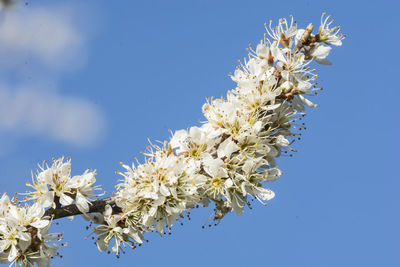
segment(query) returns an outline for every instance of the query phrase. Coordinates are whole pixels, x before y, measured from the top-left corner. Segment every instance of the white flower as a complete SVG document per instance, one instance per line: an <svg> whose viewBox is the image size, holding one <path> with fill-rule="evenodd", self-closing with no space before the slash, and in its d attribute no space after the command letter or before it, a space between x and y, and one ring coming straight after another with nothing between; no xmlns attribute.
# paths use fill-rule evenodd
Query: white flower
<svg viewBox="0 0 400 267"><path fill-rule="evenodd" d="M141 234L138 230L128 224L127 217L119 215L111 215L112 209L108 204L104 213L104 221L100 225L95 227L94 232L98 235L96 242L97 246L100 251L105 251L109 248L110 242L113 242L112 251L119 255L121 243L125 246L126 242L130 243L133 247L135 242L141 245L142 241Z"/></svg>
<svg viewBox="0 0 400 267"><path fill-rule="evenodd" d="M307 66L312 61L306 61L304 53L299 53L293 54L284 49L279 48L275 42L271 47L271 51L274 58L278 60L276 67L281 73L282 77L287 81L296 81L304 77L304 74L313 76L309 70L308 72Z"/></svg>
<svg viewBox="0 0 400 267"><path fill-rule="evenodd" d="M36 203L31 206L26 208L27 207L20 207L13 205L9 207L7 215L7 222L14 222L16 225L25 226L23 227L32 226L39 229L45 227L49 224L49 220L42 218L45 212L43 207L38 203Z"/></svg>
<svg viewBox="0 0 400 267"><path fill-rule="evenodd" d="M195 158L200 158L203 152L207 151L211 147L212 147L215 142L213 139L208 136L204 128L194 127L189 128L189 133L185 130L176 131L172 138L171 137L170 144L172 149L176 149L177 154L187 153L191 156Z"/></svg>
<svg viewBox="0 0 400 267"><path fill-rule="evenodd" d="M54 159L50 168L47 165L39 166L41 171L36 174L36 180L32 178L32 184L27 183L28 186L32 187L34 191L27 193L30 199L38 201L42 207L49 207L56 208L57 203L65 206L73 204L75 200L78 209L82 212L85 213L89 211L89 204L91 199L95 196L94 191L97 190L101 190L99 186L93 186L96 181L95 176L96 172L87 170L81 175L70 177L71 166L70 159L65 162L63 157L56 160Z"/></svg>
<svg viewBox="0 0 400 267"><path fill-rule="evenodd" d="M228 190L230 188L233 186L233 181L229 177L226 169L225 164L220 158L214 159L210 156L211 157L204 158L203 161L204 168L206 172L209 176L208 182L210 186L207 190L207 193L214 198L219 198L222 194L230 202L230 196Z"/></svg>
<svg viewBox="0 0 400 267"><path fill-rule="evenodd" d="M123 229L119 224L121 221L121 216L117 215L111 215L105 218L105 224L100 225L95 228L95 232L98 237L96 241L99 251L105 251L108 249L109 243L113 238L114 244L112 250L118 254L119 252L119 248L120 242L126 240L125 234L124 234Z"/></svg>
<svg viewBox="0 0 400 267"><path fill-rule="evenodd" d="M55 250L59 247L55 244L61 237L57 234L48 234L48 230L50 226L50 221L43 218L44 210L38 201L31 206L17 206L13 203L9 201L7 210L0 217L0 258L1 262L5 263L5 259L15 265L28 266L32 266L36 262L40 266L48 266L49 262L49 257L54 255ZM2 197L2 202L7 202L6 198Z"/></svg>
<svg viewBox="0 0 400 267"><path fill-rule="evenodd" d="M319 36L319 40L325 43L336 46L340 46L342 45L342 41L341 41L344 37L343 35L339 33L340 31L340 26L336 26L332 28L330 28L330 26L333 22L333 20L329 20L330 16L328 15L324 20L325 13L323 13L321 17L321 25L320 25L318 34Z"/></svg>
<svg viewBox="0 0 400 267"><path fill-rule="evenodd" d="M280 18L279 23L276 27L272 28L272 21L270 21L269 26L270 27L265 27L267 32L271 37L274 41L276 41L280 43L285 47L290 47L291 45L291 37L293 37L297 32L297 27L294 23L293 17L291 15L291 20L290 25L287 21L286 18L281 19Z"/></svg>

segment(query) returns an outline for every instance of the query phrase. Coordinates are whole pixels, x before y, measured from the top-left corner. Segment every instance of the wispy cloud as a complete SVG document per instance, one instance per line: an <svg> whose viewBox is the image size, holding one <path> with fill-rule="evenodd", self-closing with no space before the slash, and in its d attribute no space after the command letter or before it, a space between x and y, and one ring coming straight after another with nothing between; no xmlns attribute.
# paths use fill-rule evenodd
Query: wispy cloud
<svg viewBox="0 0 400 267"><path fill-rule="evenodd" d="M83 39L75 25L72 22L71 16L67 10L60 8L52 8L42 9L29 8L20 10L9 10L3 11L4 18L0 23L0 53L10 58L19 59L32 55L46 64L53 67L65 63L78 52L83 48Z"/></svg>
<svg viewBox="0 0 400 267"><path fill-rule="evenodd" d="M47 90L38 87L43 77L47 80L56 80L61 73L75 69L84 64L86 52L85 34L76 23L72 7L51 6L42 8L17 8L13 10L4 10L0 22L0 122L0 131L4 133L16 133L24 135L49 137L56 140L76 145L83 146L94 144L101 136L104 131L104 118L101 111L89 101L82 99L63 96L57 89ZM29 84L25 78L26 71L35 76Z"/></svg>
<svg viewBox="0 0 400 267"><path fill-rule="evenodd" d="M85 40L84 36L74 21L74 16L71 8L62 7L30 8L19 8L8 10L3 10L0 22L0 55L6 58L6 61L2 60L0 64L2 68L14 68L21 64L24 64L27 59L35 61L36 64L43 64L43 67L55 68L66 67L82 63L82 55L85 54Z"/></svg>
<svg viewBox="0 0 400 267"><path fill-rule="evenodd" d="M45 93L27 88L15 89L11 89L0 86L0 128L7 132L18 131L22 132L28 135L40 135L48 137L78 145L87 145L95 143L101 135L103 131L103 118L101 112L92 104L82 99L76 98L63 97L55 93L51 92Z"/></svg>

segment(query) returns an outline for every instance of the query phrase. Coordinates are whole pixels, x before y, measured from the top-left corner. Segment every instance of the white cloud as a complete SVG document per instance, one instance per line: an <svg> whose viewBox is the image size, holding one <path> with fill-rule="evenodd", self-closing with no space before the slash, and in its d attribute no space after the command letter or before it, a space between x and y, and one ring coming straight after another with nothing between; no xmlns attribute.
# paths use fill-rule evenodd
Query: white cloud
<svg viewBox="0 0 400 267"><path fill-rule="evenodd" d="M84 100L77 98L62 97L52 92L45 93L24 88L20 89L10 89L0 86L0 129L5 132L11 132L15 131L22 132L28 135L40 135L81 146L85 146L95 143L104 131L104 122L102 114L96 106Z"/></svg>
<svg viewBox="0 0 400 267"><path fill-rule="evenodd" d="M46 8L21 8L13 10L5 10L2 14L3 16L0 22L0 54L4 60L4 56L7 60L1 67L16 67L29 57L33 57L33 60L38 60L43 64L49 67L54 68L66 67L71 64L75 64L82 60L82 55L84 55L84 36L78 31L78 26L74 24L74 17L70 9L58 7Z"/></svg>
<svg viewBox="0 0 400 267"><path fill-rule="evenodd" d="M4 135L35 136L43 136L67 143L82 146L91 145L98 141L104 132L104 118L101 110L89 101L80 98L65 97L54 88L46 90L40 86L50 80L56 81L62 72L69 71L82 65L85 61L87 32L77 21L73 7L50 6L41 8L25 8L21 6L13 10L2 10L0 26L0 134ZM34 78L25 79L29 76ZM19 87L14 86L24 84Z"/></svg>

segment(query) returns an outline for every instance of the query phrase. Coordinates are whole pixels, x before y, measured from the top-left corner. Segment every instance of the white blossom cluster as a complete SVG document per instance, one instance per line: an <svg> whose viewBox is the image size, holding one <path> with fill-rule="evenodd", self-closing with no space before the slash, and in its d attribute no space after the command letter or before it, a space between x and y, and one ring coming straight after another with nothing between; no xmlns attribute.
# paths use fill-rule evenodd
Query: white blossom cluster
<svg viewBox="0 0 400 267"><path fill-rule="evenodd" d="M305 29L298 29L293 20L281 19L277 27L265 26L270 39L265 35L254 51L250 45L248 58L244 63L239 65L231 77L237 84L236 88L228 93L226 98L216 99L209 99L203 107L203 112L207 120L201 126L177 131L173 134L169 142L164 142L161 146L150 145L143 164L124 165L123 182L118 185L115 200L120 212L115 213L109 205L99 226L94 227L98 236L97 243L100 250L107 250L112 243L112 249L118 256L121 245L135 246L142 243L143 233L149 231L156 231L161 234L169 231L174 223L200 204L207 206L210 202L215 204L214 219L217 223L229 212L234 211L241 216L250 196L264 203L274 197L274 193L265 186L265 182L275 181L281 174L274 159L285 153L289 154L294 151L290 145L299 137L304 125L298 122L304 115L305 106L316 107L308 98L319 90L314 82L317 76L308 65L313 61L323 64L331 64L326 58L330 52L332 46L340 46L343 37L339 32L339 27L331 27L331 18L323 15L318 32L314 35L312 23Z"/></svg>
<svg viewBox="0 0 400 267"><path fill-rule="evenodd" d="M80 213L91 222L98 249L102 251L112 250L118 257L125 246L134 248L143 242L145 232L157 232L161 235L170 232L174 223L189 215L192 209L201 206L214 205L213 221L217 224L227 214L233 211L242 216L245 207L250 205L249 200L256 199L264 204L274 197L274 192L266 187L266 183L274 181L282 174L276 163L276 158L293 153L292 143L301 136L300 131L305 128L301 121L304 116L305 107L317 107L307 98L321 89L317 87L315 70L308 66L314 61L321 64L331 64L326 58L333 46L340 46L344 37L339 33L340 28L331 26L332 20L323 14L318 32L313 33L313 25L309 24L305 29L299 29L292 20L281 19L276 27L266 25L266 33L255 49L250 46L248 56L237 68L231 77L237 85L235 89L228 92L226 98L215 99L209 98L202 109L207 120L197 127L176 131L169 140L157 145L151 144L145 153L145 160L143 164L122 165L125 170L122 174L123 178L114 195L97 201L101 187L95 185L95 171L87 170L81 175L71 177L71 159L53 159L51 166L43 163L27 185L33 190L25 192L23 203L5 194L0 198L0 262L23 266L49 266L51 257L60 256L56 251L61 246L62 234L48 232L54 218L60 218Z"/></svg>
<svg viewBox="0 0 400 267"><path fill-rule="evenodd" d="M66 206L75 203L78 209L83 213L89 212L89 203L95 195L94 190L101 190L100 186L94 186L96 171L87 170L81 175L70 177L71 167L70 158L65 163L63 158L58 159L53 159L52 165L50 167L44 164L41 166L35 178L32 179L32 184L27 183L28 186L34 189L34 191L27 193L30 200L36 200L44 208L48 207L55 208L61 206Z"/></svg>
<svg viewBox="0 0 400 267"><path fill-rule="evenodd" d="M69 159L65 163L63 158L59 159L54 159L50 167L45 164L39 166L39 170L32 179L32 184L28 183L26 184L35 190L22 194L26 196L22 204L15 199L10 200L9 196L5 193L0 200L0 262L5 263L9 262L13 265L27 266L31 266L35 263L39 266L50 266L50 258L58 256L57 249L65 244L58 242L62 240L61 233L48 233L53 217L45 215L45 208L57 209L75 203L80 212L85 213L89 212L89 204L93 197L95 197L94 191L100 188L94 185L95 181L95 172L87 170L82 175L71 177L70 174L71 164Z"/></svg>
<svg viewBox="0 0 400 267"><path fill-rule="evenodd" d="M11 265L32 266L35 262L40 266L48 266L50 263L49 257L55 257L58 246L56 242L61 240L61 234L49 234L48 231L50 226L50 222L49 218L44 217L45 210L38 202L30 206L19 206L15 201L11 201L8 195L4 194L0 199L0 263L11 263Z"/></svg>

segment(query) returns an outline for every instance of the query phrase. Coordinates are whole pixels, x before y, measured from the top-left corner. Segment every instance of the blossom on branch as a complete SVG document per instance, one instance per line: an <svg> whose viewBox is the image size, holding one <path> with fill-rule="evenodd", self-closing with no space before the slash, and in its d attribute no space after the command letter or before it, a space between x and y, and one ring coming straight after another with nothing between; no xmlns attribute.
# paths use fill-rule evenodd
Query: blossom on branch
<svg viewBox="0 0 400 267"><path fill-rule="evenodd" d="M300 136L305 124L300 122L305 115L305 107L318 107L307 98L320 90L314 82L318 77L309 66L314 60L318 63L327 64L326 58L332 49L329 45L341 45L342 36L338 34L338 27L331 28L327 18L323 19L318 33L314 35L312 23L305 29L298 29L292 18L290 23L285 19L281 19L275 28L269 25L267 32L272 40L265 37L257 46L255 52L250 45L248 58L238 66L231 78L238 84L234 90L229 91L226 98L215 99L209 98L203 108L203 113L207 120L199 127L176 131L169 141L159 146L151 144L145 155L145 163L129 166L122 164L126 172L120 173L124 178L115 195L116 205L121 211L114 215L108 215L95 229L98 233L102 251L113 238L113 250L119 256L119 246L128 243L133 247L141 243L136 236L155 231L161 234L170 231L173 223L190 214L190 210L201 205L206 206L214 202L214 219L217 224L227 214L233 211L239 215L243 214L245 206L249 205L249 198L254 198L264 203L275 196L274 192L267 188L265 183L275 181L282 173L277 166L275 159L282 155L291 155L295 151L291 146Z"/></svg>
<svg viewBox="0 0 400 267"><path fill-rule="evenodd" d="M50 263L49 257L55 257L59 245L55 244L62 239L61 234L49 234L48 230L50 226L50 218L44 217L44 208L37 202L31 206L20 206L16 205L15 201L9 199L8 195L4 194L0 200L0 262L5 263L10 262L15 265L28 266L32 266L35 262L40 266L48 266Z"/></svg>
<svg viewBox="0 0 400 267"><path fill-rule="evenodd" d="M93 197L97 196L93 191L101 190L101 186L94 186L96 172L94 171L87 170L81 175L70 177L71 166L70 159L65 162L63 157L58 159L53 159L51 167L44 163L41 167L39 164L40 171L36 175L36 180L32 177L32 184L28 183L26 185L36 190L28 193L27 194L29 199L38 201L44 207L50 207L55 208L61 205L70 205L75 202L79 210L83 213L87 213L89 210L89 204Z"/></svg>
<svg viewBox="0 0 400 267"><path fill-rule="evenodd" d="M99 200L101 186L94 186L96 171L88 170L81 175L71 177L71 162L62 158L53 160L51 166L43 163L28 185L32 190L25 193L24 205L4 194L0 200L0 262L24 266L49 266L50 258L58 255L56 251L60 245L61 234L48 234L52 220L80 214L89 221L99 251L113 251L118 257L125 247L135 248L141 245L147 232L156 232L162 235L170 232L174 223L179 222L195 208L213 205L212 223L217 224L230 212L242 215L251 198L265 204L276 195L266 184L280 178L282 173L275 159L281 156L291 156L295 150L292 146L295 141L300 139L301 132L305 127L302 121L306 107L318 107L309 98L320 90L315 82L318 77L310 66L314 61L321 64L331 64L326 58L334 46L341 46L343 37L339 32L340 27L331 27L332 21L323 14L318 32L313 35L313 25L309 24L305 29L299 29L293 20L281 19L276 27L266 26L267 33L254 50L251 45L248 49L248 56L229 77L236 83L236 88L228 92L226 98L208 98L202 109L206 120L202 125L176 131L169 140L156 145L151 143L146 150L144 162L130 165L121 164L124 169L120 174L124 177L113 196Z"/></svg>

